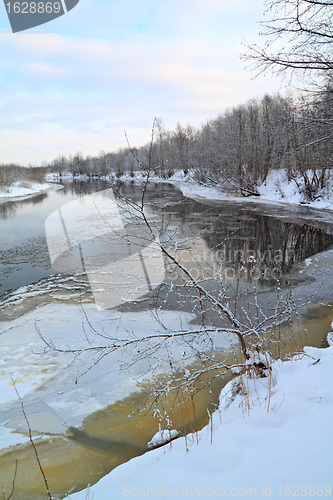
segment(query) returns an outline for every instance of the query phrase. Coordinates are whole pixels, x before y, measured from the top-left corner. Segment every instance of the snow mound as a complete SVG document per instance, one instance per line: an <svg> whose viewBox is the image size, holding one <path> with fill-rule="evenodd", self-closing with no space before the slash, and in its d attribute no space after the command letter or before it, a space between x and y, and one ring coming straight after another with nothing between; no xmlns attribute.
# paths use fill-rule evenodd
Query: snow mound
<svg viewBox="0 0 333 500"><path fill-rule="evenodd" d="M176 429L170 430L165 429L167 430L161 430L154 435L152 439L148 443L148 448L154 448L160 446L169 442L174 439L180 434Z"/></svg>
<svg viewBox="0 0 333 500"><path fill-rule="evenodd" d="M277 170L272 170L268 175L265 181L258 187L258 191L262 199L273 201L278 201L286 203L301 204L322 209L332 209L333 205L332 192L332 176L328 179L325 187L320 192L316 193L316 199L310 202L304 195L305 191L304 180L301 176L289 179L287 173L284 169L279 169ZM311 180L313 173L309 171L308 176Z"/></svg>
<svg viewBox="0 0 333 500"><path fill-rule="evenodd" d="M329 346L333 346L333 332L329 332L327 335L326 339Z"/></svg>
<svg viewBox="0 0 333 500"><path fill-rule="evenodd" d="M16 200L23 199L43 193L48 190L55 187L47 183L39 183L19 182L15 182L13 185L9 186L4 190L0 190L0 201L7 201L12 199Z"/></svg>

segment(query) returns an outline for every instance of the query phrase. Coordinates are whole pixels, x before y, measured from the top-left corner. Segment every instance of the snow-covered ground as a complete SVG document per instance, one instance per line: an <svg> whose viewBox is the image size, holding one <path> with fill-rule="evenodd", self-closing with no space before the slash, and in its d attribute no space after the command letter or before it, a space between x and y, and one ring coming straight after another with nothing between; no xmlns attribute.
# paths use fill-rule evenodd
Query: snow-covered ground
<svg viewBox="0 0 333 500"><path fill-rule="evenodd" d="M0 189L0 201L19 200L25 199L40 194L44 193L50 189L55 188L55 185L51 185L48 183L39 183L19 182L15 182L15 183L2 190Z"/></svg>
<svg viewBox="0 0 333 500"><path fill-rule="evenodd" d="M90 497L86 490L69 496L73 500L109 500L138 497L151 498L159 497L166 498L227 498L255 498L320 497L333 498L332 465L333 435L332 431L333 413L333 346L324 349L305 347L304 353L286 362L276 361L272 367L272 377L256 379L243 378L243 385L249 394L245 396L237 391L236 380L228 383L221 393L220 407L213 416L212 423L198 433L198 442L195 436L187 437L187 446L184 438L180 438L161 448L154 450L117 467L90 489Z"/></svg>
<svg viewBox="0 0 333 500"><path fill-rule="evenodd" d="M278 170L272 170L268 175L266 181L259 186L258 191L261 196L250 196L246 197L236 196L211 185L203 185L194 180L194 173L190 169L185 176L183 170L176 171L170 178L162 179L156 172L151 172L149 177L151 181L172 183L178 187L183 192L184 196L196 198L203 198L221 200L234 200L239 202L243 200L247 202L264 203L280 203L302 205L320 209L329 209L333 210L333 178L331 177L327 185L318 196L316 200L310 202L306 201L300 192L294 180L289 181L286 171L283 168ZM141 171L135 171L132 175L125 173L120 176L119 180L126 182L142 182L146 181L147 177L145 173ZM47 175L46 180L51 181L59 181L59 175L55 173ZM73 180L73 175L65 172L60 179L69 181ZM83 181L88 180L88 177L84 175L77 175L74 180ZM118 179L117 176L111 175L102 178L111 181ZM300 185L302 185L302 180L298 179Z"/></svg>
<svg viewBox="0 0 333 500"><path fill-rule="evenodd" d="M203 185L196 182L193 179L186 177L180 172L171 177L169 181L175 184L182 192L185 196L195 198L202 198L229 201L261 203L300 205L318 209L324 209L333 210L333 179L331 178L326 187L321 193L316 200L310 202L306 201L300 192L294 180L288 182L287 173L282 169L280 170L274 170L270 172L265 182L259 186L258 191L261 196L254 196L242 197L223 192L222 190L208 185Z"/></svg>
<svg viewBox="0 0 333 500"><path fill-rule="evenodd" d="M289 181L286 172L282 170L274 170L270 172L266 180L259 188L260 198L271 200L280 201L286 203L301 204L319 209L333 209L333 181L332 177L329 179L327 184L320 193L318 193L317 197L314 201L308 202L304 200L304 196L300 193L295 181L293 180ZM298 183L302 186L302 180L298 178Z"/></svg>

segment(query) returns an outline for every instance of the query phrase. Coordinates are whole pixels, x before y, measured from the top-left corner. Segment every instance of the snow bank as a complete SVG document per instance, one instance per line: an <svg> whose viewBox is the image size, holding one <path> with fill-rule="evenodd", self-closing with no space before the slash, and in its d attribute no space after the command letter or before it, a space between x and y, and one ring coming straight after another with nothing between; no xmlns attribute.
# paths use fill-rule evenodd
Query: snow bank
<svg viewBox="0 0 333 500"><path fill-rule="evenodd" d="M19 182L15 182L14 184L8 187L4 190L0 190L0 201L20 200L24 199L43 193L48 190L56 187L47 183L37 183Z"/></svg>
<svg viewBox="0 0 333 500"><path fill-rule="evenodd" d="M170 181L177 187L181 190L182 194L186 197L197 199L204 198L214 200L223 200L221 201L229 200L233 200L240 201L243 199L241 197L237 197L223 192L217 188L210 186L202 185L192 180L184 181L171 179ZM248 200L248 198L245 199Z"/></svg>
<svg viewBox="0 0 333 500"><path fill-rule="evenodd" d="M333 190L332 179L329 180L326 187L322 190L317 199L311 202L306 201L300 192L295 180L289 180L286 171L282 169L278 170L272 170L268 175L266 180L258 189L261 198L266 200L281 201L286 203L301 204L315 208L326 209L333 209ZM296 179L298 184L302 186L302 179Z"/></svg>
<svg viewBox="0 0 333 500"><path fill-rule="evenodd" d="M252 196L244 197L224 192L220 188L212 186L198 183L194 178L194 172L190 170L185 175L182 168L166 179L160 177L157 173L151 171L150 178L151 181L172 183L181 190L184 196L196 199L201 198L242 202L241 201L260 203L271 203L276 204L280 203L302 205L308 206L321 209L333 209L333 178L329 180L326 186L314 201L310 202L306 201L300 192L295 181L289 180L286 171L282 169L270 171L265 182L258 187L258 192L260 196ZM125 182L134 182L141 183L146 181L146 174L141 171L134 171L132 176L128 171L118 178L114 173L101 178L111 182L118 180ZM89 176L85 175L74 176L69 173L64 173L60 179L69 181L76 180L86 181L90 180ZM50 181L60 181L59 174L53 173L47 175L46 179ZM302 180L300 177L297 182L302 186Z"/></svg>
<svg viewBox="0 0 333 500"><path fill-rule="evenodd" d="M305 201L303 196L300 192L295 181L289 181L286 172L282 169L278 170L272 170L268 175L267 180L258 187L258 192L260 196L250 196L246 197L236 196L230 193L224 193L221 189L207 185L203 185L198 183L191 178L190 173L186 178L174 176L170 178L168 182L171 182L181 190L184 196L196 199L205 198L214 200L245 202L260 204L261 203L299 205L320 209L326 209L333 210L333 180L328 181L328 185L322 191L316 200L309 202ZM301 185L301 179L299 181Z"/></svg>
<svg viewBox="0 0 333 500"><path fill-rule="evenodd" d="M331 463L333 444L332 426L333 416L333 347L322 349L306 347L303 354L286 362L274 362L273 367L273 384L270 392L268 379L251 380L243 379L249 393L247 398L236 392L232 381L225 387L221 395L221 409L213 415L213 426L208 426L198 433L199 443L193 437L187 439L188 452L184 438L177 439L171 444L147 453L118 467L89 489L93 500L108 500L138 497L150 498L159 497L166 498L183 497L197 498L208 497L221 498L225 497L284 498L292 496L332 497L332 468ZM85 500L87 492L83 491L69 496L73 500ZM246 412L247 400L251 410Z"/></svg>
<svg viewBox="0 0 333 500"><path fill-rule="evenodd" d="M169 442L174 439L179 435L178 431L174 429L170 430L162 430L160 429L147 444L148 448L154 448L162 445Z"/></svg>

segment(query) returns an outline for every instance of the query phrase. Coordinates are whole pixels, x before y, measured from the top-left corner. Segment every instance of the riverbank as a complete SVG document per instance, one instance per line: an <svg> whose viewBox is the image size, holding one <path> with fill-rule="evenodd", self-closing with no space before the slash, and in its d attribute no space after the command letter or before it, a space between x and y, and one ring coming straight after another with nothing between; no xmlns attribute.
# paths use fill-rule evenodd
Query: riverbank
<svg viewBox="0 0 333 500"><path fill-rule="evenodd" d="M199 183L195 178L195 172L189 169L186 174L181 169L169 177L165 178L160 177L157 173L153 172L149 175L150 182L164 182L173 184L181 190L184 196L199 200L204 198L209 200L232 201L252 203L259 203L281 205L291 205L307 207L316 209L333 211L333 180L332 175L327 181L327 185L317 194L316 199L309 201L302 191L303 187L303 181L301 178L297 179L288 180L287 172L283 169L271 171L264 182L258 188L259 196L241 196L231 192L224 186L219 187L211 184ZM135 171L130 174L126 173L119 176L114 174L102 177L102 179L113 183L117 181L142 183L147 181L147 173L140 171ZM90 181L96 178L85 175L74 175L65 172L61 177L55 173L51 173L46 176L46 180L53 182Z"/></svg>
<svg viewBox="0 0 333 500"><path fill-rule="evenodd" d="M44 193L52 189L59 189L62 187L58 184L42 183L32 183L24 181L25 182L16 182L10 186L0 189L0 202L14 201L18 201L27 199Z"/></svg>
<svg viewBox="0 0 333 500"><path fill-rule="evenodd" d="M223 191L224 190L213 186L201 184L197 182L190 176L185 176L181 174L176 174L170 178L168 182L170 182L177 186L182 192L184 196L199 200L204 198L211 200L230 201L260 204L282 205L307 207L313 209L333 211L333 180L331 179L326 187L318 197L318 198L312 201L306 200L296 185L295 181L288 181L285 170L278 170L270 173L265 182L258 187L259 196L248 196L244 197Z"/></svg>
<svg viewBox="0 0 333 500"><path fill-rule="evenodd" d="M243 378L241 387L246 388L247 394L242 394L235 381L229 382L220 395L220 408L213 414L212 423L198 433L198 443L196 435L178 439L170 444L122 464L90 488L90 497L86 491L70 495L71 500L108 500L137 497L162 498L186 497L197 498L207 497L220 498L226 497L281 498L296 496L333 497L331 462L333 442L331 427L333 416L333 346L323 349L305 347L303 353L286 362L277 361L273 363L271 377L257 379Z"/></svg>

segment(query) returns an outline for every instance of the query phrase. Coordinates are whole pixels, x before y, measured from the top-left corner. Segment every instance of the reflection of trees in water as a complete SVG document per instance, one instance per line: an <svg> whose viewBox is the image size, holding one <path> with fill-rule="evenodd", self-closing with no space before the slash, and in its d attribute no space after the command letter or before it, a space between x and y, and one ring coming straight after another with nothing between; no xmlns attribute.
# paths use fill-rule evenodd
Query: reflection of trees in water
<svg viewBox="0 0 333 500"><path fill-rule="evenodd" d="M58 192L64 196L64 197L69 194L75 195L79 197L81 196L88 195L101 190L111 188L110 184L105 181L96 180L84 182L80 181L66 182L62 182L63 189Z"/></svg>
<svg viewBox="0 0 333 500"><path fill-rule="evenodd" d="M274 281L290 270L292 265L328 248L333 244L333 235L323 229L304 224L291 223L269 216L262 215L248 210L241 205L233 203L222 205L209 204L207 201L202 203L181 196L178 190L169 184L158 184L148 185L145 195L145 201L154 206L154 210L161 215L164 227L169 223L179 227L175 238L181 240L186 237L203 239L208 248L212 250L217 263L234 269L243 270L248 277L253 277L262 281ZM117 184L119 196L126 196L137 202L141 200L142 192L135 183Z"/></svg>
<svg viewBox="0 0 333 500"><path fill-rule="evenodd" d="M289 223L284 224L284 247L283 247L285 258L285 270L288 271L294 262L299 262L309 257L330 247L333 243L333 235L327 233L320 229L312 227L307 224L301 225L297 225Z"/></svg>
<svg viewBox="0 0 333 500"><path fill-rule="evenodd" d="M13 201L8 201L0 204L0 219L5 220L9 218L14 216L19 208L31 204L35 205L40 204L44 201L44 199L48 197L47 193L43 193L35 196L33 196L23 200Z"/></svg>
<svg viewBox="0 0 333 500"><path fill-rule="evenodd" d="M305 224L290 223L276 218L255 213L235 204L227 204L223 206L207 206L193 200L185 199L181 203L161 208L162 214L174 222L178 221L180 228L179 236L183 237L187 231L194 237L203 238L208 248L212 250L217 263L238 271L232 276L245 276L263 281L274 281L290 270L292 265L328 248L333 244L333 235L323 229Z"/></svg>
<svg viewBox="0 0 333 500"><path fill-rule="evenodd" d="M9 218L10 217L14 216L17 210L18 206L18 202L6 202L4 203L0 203L0 218L3 220L5 220Z"/></svg>
<svg viewBox="0 0 333 500"><path fill-rule="evenodd" d="M173 186L167 183L156 183L152 182L146 187L144 200L147 204L159 206L161 201L166 198L170 201L179 202L180 197L182 196L179 191ZM140 203L142 198L142 186L133 181L131 182L118 182L113 185L115 198L118 199L128 198L135 203Z"/></svg>
<svg viewBox="0 0 333 500"><path fill-rule="evenodd" d="M294 262L301 261L327 248L333 244L333 236L326 233L323 229L310 226L306 224L295 224L271 217L262 215L246 209L243 205L233 203L221 205L211 204L207 201L200 203L192 199L184 198L177 189L167 183L152 183L147 186L145 194L145 202L154 212L159 214L165 228L168 223L178 228L174 234L175 239L180 240L188 237L192 239L201 238L213 252L216 263L233 269L244 270L247 274L263 281L272 281L291 269ZM64 188L60 191L63 195L72 194L79 197L98 191L110 188L111 184L105 181L63 183ZM121 200L127 197L135 202L140 203L142 195L142 187L134 182L125 183L119 182L112 185L115 198ZM43 199L46 195L41 195L35 198L36 202Z"/></svg>
<svg viewBox="0 0 333 500"><path fill-rule="evenodd" d="M48 193L41 193L41 194L34 196L30 199L24 200L25 201L30 202L34 205L40 204L48 197Z"/></svg>
<svg viewBox="0 0 333 500"><path fill-rule="evenodd" d="M70 194L80 197L104 190L112 188L115 198L120 200L128 198L137 203L141 201L142 195L142 187L133 181L134 182L125 182L117 181L111 184L110 182L98 180L85 181L87 182L80 181L66 182L62 182L63 189L59 190L59 193L64 197ZM167 184L152 184L147 187L145 195L145 201L150 202L156 202L156 198L161 199L165 196L174 193L179 201L179 192L169 185Z"/></svg>
<svg viewBox="0 0 333 500"><path fill-rule="evenodd" d="M333 235L327 234L323 229L311 227L307 224L295 224L256 214L239 218L235 214L230 224L224 219L217 219L213 224L213 230L202 234L209 248L215 249L216 259L244 271L247 276L262 280L273 281L281 277L283 273L290 271L292 265L328 248L333 244Z"/></svg>

